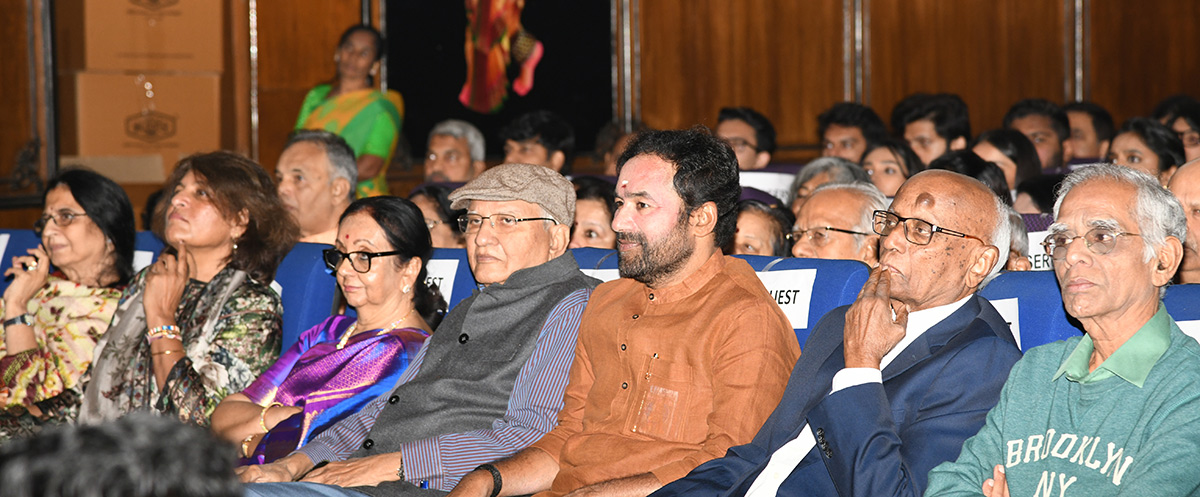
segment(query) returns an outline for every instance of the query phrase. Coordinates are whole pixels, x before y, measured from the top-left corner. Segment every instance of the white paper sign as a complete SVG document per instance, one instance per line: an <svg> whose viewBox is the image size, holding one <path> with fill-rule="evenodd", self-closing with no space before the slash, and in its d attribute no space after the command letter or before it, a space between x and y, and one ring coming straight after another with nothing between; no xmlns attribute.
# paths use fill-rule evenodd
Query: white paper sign
<svg viewBox="0 0 1200 497"><path fill-rule="evenodd" d="M756 273L770 294L786 315L794 329L805 329L809 328L808 318L809 314L811 297L817 271L813 268L762 272Z"/></svg>
<svg viewBox="0 0 1200 497"><path fill-rule="evenodd" d="M7 246L10 238L10 234L6 233L2 233L4 234L0 234L0 258L6 255Z"/></svg>
<svg viewBox="0 0 1200 497"><path fill-rule="evenodd" d="M1176 323L1184 333L1200 342L1200 320L1192 320L1188 321L1177 321Z"/></svg>
<svg viewBox="0 0 1200 497"><path fill-rule="evenodd" d="M150 265L153 261L154 257L154 253L146 250L136 250L133 257L132 264L135 273Z"/></svg>
<svg viewBox="0 0 1200 497"><path fill-rule="evenodd" d="M606 282L619 279L619 269L580 269L584 274L602 281L602 282Z"/></svg>
<svg viewBox="0 0 1200 497"><path fill-rule="evenodd" d="M786 203L792 198L793 194L790 190L795 176L792 174L773 172L751 171L741 171L739 177L740 186L756 188L772 195Z"/></svg>
<svg viewBox="0 0 1200 497"><path fill-rule="evenodd" d="M1023 351L1024 349L1021 345L1021 336L1020 331L1018 298L1010 298L1006 299L989 300L993 306L1009 325L1013 335L1019 348Z"/></svg>
<svg viewBox="0 0 1200 497"><path fill-rule="evenodd" d="M281 285L277 280L273 280L270 286L282 299L283 293L283 289ZM136 253L135 256L136 259Z"/></svg>
<svg viewBox="0 0 1200 497"><path fill-rule="evenodd" d="M426 266L427 275L426 282L427 286L436 284L443 298L449 303L454 290L454 284L459 264L457 259L431 259Z"/></svg>
<svg viewBox="0 0 1200 497"><path fill-rule="evenodd" d="M1045 249L1041 244L1050 233L1047 231L1028 233L1028 258L1032 265L1031 270L1039 271L1044 270L1053 270L1052 260L1051 256L1045 253Z"/></svg>

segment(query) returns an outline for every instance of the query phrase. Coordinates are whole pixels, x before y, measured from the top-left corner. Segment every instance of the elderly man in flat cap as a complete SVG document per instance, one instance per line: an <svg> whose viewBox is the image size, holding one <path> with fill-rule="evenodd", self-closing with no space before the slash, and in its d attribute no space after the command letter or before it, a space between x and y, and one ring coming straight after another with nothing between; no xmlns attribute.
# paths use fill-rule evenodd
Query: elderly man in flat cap
<svg viewBox="0 0 1200 497"><path fill-rule="evenodd" d="M488 170L450 195L453 209L468 209L459 220L466 238L469 263L480 289L452 309L392 391L277 462L241 470L242 481L260 483L247 486L247 495L288 496L436 495L451 489L467 473L483 463L512 454L540 439L556 425L573 357L580 318L597 281L582 274L569 250L569 227L574 218L575 196L572 184L555 171L527 164L507 164Z"/></svg>

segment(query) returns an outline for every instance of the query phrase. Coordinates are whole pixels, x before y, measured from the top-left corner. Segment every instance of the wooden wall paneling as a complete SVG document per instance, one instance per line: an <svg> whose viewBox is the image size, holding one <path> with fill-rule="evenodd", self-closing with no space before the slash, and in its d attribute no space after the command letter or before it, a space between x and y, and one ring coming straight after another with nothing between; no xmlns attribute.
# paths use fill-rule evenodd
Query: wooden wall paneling
<svg viewBox="0 0 1200 497"><path fill-rule="evenodd" d="M867 101L887 123L892 109L903 96L920 91L957 93L967 102L971 116L972 133L976 134L1000 126L1004 113L1018 99L1036 97L1062 103L1064 99L1064 53L1066 12L1062 1L1029 2L1025 0L870 0L870 83L866 93Z"/></svg>
<svg viewBox="0 0 1200 497"><path fill-rule="evenodd" d="M257 7L259 70L259 162L269 171L273 171L288 133L292 130L305 93L315 85L329 80L336 74L333 58L339 36L346 28L361 22L360 2L341 0L258 0Z"/></svg>
<svg viewBox="0 0 1200 497"><path fill-rule="evenodd" d="M1090 52L1087 81L1088 99L1108 108L1118 126L1128 118L1150 114L1156 104L1165 97L1181 92L1200 99L1200 32L1196 29L1200 16L1200 2L1188 0L1141 0L1135 3L1110 0L1090 0Z"/></svg>
<svg viewBox="0 0 1200 497"><path fill-rule="evenodd" d="M681 128L699 124L714 126L719 108L726 106L750 106L766 114L776 126L780 148L775 157L784 161L816 155L816 114L843 98L842 31L843 0L818 0L802 2L787 0L750 0L734 2L723 0L658 0L640 2L641 74L640 94L642 119L653 128Z"/></svg>
<svg viewBox="0 0 1200 497"><path fill-rule="evenodd" d="M29 78L27 11L24 1L10 1L5 4L16 4L0 9L0 46L5 47L5 56L0 59L0 100L0 106L5 116L5 125L0 127L0 177L8 177L12 171L17 153L31 137Z"/></svg>
<svg viewBox="0 0 1200 497"><path fill-rule="evenodd" d="M234 0L226 4L224 30L223 38L226 44L224 68L221 81L222 128L221 135L222 147L249 156L251 152L250 141L251 128L249 105L250 88L249 71L250 62L249 45L249 0Z"/></svg>

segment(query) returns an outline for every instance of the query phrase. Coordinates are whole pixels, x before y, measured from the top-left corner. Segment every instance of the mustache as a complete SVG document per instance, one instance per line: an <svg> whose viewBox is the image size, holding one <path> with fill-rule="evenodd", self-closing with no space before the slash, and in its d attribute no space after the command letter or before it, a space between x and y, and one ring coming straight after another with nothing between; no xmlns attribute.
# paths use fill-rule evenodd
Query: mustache
<svg viewBox="0 0 1200 497"><path fill-rule="evenodd" d="M618 243L635 243L644 245L646 243L646 239L643 234L630 232L616 232Z"/></svg>

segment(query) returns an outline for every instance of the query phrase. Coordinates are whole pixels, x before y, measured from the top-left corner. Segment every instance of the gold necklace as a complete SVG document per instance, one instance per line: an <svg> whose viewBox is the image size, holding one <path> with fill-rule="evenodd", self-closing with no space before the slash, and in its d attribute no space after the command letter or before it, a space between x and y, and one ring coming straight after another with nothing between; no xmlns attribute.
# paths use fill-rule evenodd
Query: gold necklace
<svg viewBox="0 0 1200 497"><path fill-rule="evenodd" d="M348 342L349 338L354 334L357 328L358 320L348 328L341 338L336 348L339 350L343 349ZM395 329L404 321L415 312L415 307L406 314L406 315L395 321L389 324L387 328L381 329L380 333L385 333Z"/></svg>

